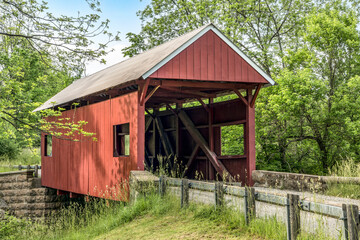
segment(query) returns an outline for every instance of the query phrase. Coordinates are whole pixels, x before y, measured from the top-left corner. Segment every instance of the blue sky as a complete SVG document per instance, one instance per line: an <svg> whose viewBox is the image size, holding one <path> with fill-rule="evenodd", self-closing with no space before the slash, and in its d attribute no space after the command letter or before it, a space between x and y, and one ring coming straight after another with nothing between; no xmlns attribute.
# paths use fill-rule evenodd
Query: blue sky
<svg viewBox="0 0 360 240"><path fill-rule="evenodd" d="M102 13L100 15L103 20L108 19L110 20L109 30L114 33L118 31L120 32L121 41L112 44L111 46L115 51L105 57L107 63L106 65L93 62L88 64L86 74L90 74L97 71L114 64L124 59L121 53L121 49L129 45L129 44L126 38L126 33L131 32L138 33L141 28L141 23L139 19L136 15L137 11L144 9L146 5L151 1L149 0L100 0ZM92 12L85 0L48 0L49 11L56 15L65 15L76 16L80 12L81 16ZM102 42L103 38L99 37L94 40Z"/></svg>

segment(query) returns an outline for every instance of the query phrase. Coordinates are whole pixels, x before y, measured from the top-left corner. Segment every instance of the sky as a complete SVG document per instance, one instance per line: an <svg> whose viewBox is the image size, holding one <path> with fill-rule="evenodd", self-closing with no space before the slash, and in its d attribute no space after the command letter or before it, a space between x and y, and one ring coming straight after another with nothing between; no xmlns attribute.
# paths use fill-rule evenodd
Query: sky
<svg viewBox="0 0 360 240"><path fill-rule="evenodd" d="M141 29L141 22L136 15L136 12L144 9L147 4L149 4L150 0L100 0L102 13L99 14L102 20L108 19L110 20L109 31L115 33L119 31L120 33L120 41L111 44L110 47L115 50L106 56L105 55L106 65L95 62L89 62L86 67L86 75L91 74L125 59L121 53L121 49L130 45L126 38L126 33L130 32L139 33ZM48 0L49 11L56 15L78 16L78 11L82 15L93 13L85 0ZM102 42L106 39L99 37L92 39L96 42Z"/></svg>

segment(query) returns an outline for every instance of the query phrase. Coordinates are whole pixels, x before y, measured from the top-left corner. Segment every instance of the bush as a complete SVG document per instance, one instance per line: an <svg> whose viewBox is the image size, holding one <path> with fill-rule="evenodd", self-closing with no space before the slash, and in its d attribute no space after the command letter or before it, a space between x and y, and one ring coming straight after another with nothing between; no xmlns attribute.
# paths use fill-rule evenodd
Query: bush
<svg viewBox="0 0 360 240"><path fill-rule="evenodd" d="M13 140L8 139L4 139L0 138L0 156L7 156L8 158L13 159L18 155L20 149L19 148L18 144Z"/></svg>

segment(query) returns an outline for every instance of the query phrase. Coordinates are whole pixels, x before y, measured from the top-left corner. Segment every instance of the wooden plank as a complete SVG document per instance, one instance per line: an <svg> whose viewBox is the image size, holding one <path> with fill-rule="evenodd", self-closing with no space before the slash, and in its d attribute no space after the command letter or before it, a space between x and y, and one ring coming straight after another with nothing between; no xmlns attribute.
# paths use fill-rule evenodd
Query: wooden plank
<svg viewBox="0 0 360 240"><path fill-rule="evenodd" d="M200 46L201 66L201 70L200 75L202 76L198 79L200 80L204 80L208 79L208 73L209 69L208 64L208 59L207 61L208 55L212 54L211 53L210 50L208 47L207 34L203 35L198 41L200 41Z"/></svg>
<svg viewBox="0 0 360 240"><path fill-rule="evenodd" d="M186 56L186 71L187 79L194 79L194 44L191 44L191 45L187 47Z"/></svg>
<svg viewBox="0 0 360 240"><path fill-rule="evenodd" d="M167 134L164 130L164 128L160 118L157 116L155 116L155 121L160 137L162 143L164 147L165 152L167 156L173 155L174 157L174 152Z"/></svg>
<svg viewBox="0 0 360 240"><path fill-rule="evenodd" d="M214 76L216 80L222 80L222 61L221 44L221 40L218 36L214 35L214 50L215 48L214 62L215 76Z"/></svg>
<svg viewBox="0 0 360 240"><path fill-rule="evenodd" d="M206 34L207 40L207 56L204 56L205 60L204 58L203 60L207 61L207 66L204 70L203 68L202 71L207 71L207 79L202 78L204 79L202 80L213 80L217 79L215 76L216 72L216 68L215 70L216 64L215 62L216 58L216 47L214 41L214 34L211 32L210 32Z"/></svg>
<svg viewBox="0 0 360 240"><path fill-rule="evenodd" d="M199 81L187 81L175 80L167 79L161 80L157 79L153 79L150 81L150 85L154 86L161 85L161 87L180 87L199 88L220 89L230 89L228 90L237 89L254 89L257 85L258 84L251 83L247 83L221 82Z"/></svg>
<svg viewBox="0 0 360 240"><path fill-rule="evenodd" d="M201 42L202 41L198 40L194 42L194 79L201 79L201 46Z"/></svg>
<svg viewBox="0 0 360 240"><path fill-rule="evenodd" d="M226 170L225 166L218 160L216 154L212 151L210 149L207 143L201 134L195 127L193 123L186 113L182 110L180 110L178 114L178 115L182 122L185 126L192 137L195 141L200 147L211 162L213 165L215 169L220 175L220 176L224 176L228 178L231 177L230 173Z"/></svg>
<svg viewBox="0 0 360 240"><path fill-rule="evenodd" d="M216 95L214 94L205 93L200 91L186 90L181 89L173 87L171 87L161 86L161 88L171 91L176 92L188 94L193 95L195 97L203 97L207 98L212 97L216 97Z"/></svg>

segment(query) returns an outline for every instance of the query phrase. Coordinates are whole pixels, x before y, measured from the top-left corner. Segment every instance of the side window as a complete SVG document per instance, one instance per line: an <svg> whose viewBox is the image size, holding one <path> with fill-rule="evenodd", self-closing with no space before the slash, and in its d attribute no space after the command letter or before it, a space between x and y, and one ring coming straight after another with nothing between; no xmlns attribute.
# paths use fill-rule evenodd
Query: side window
<svg viewBox="0 0 360 240"><path fill-rule="evenodd" d="M44 144L45 149L44 150L44 156L52 156L52 136L50 135L45 135L44 138L45 143Z"/></svg>
<svg viewBox="0 0 360 240"><path fill-rule="evenodd" d="M114 148L113 155L114 157L123 156L129 156L130 150L129 123L125 123L127 124L114 125L113 129L114 141L113 139L114 145L113 143Z"/></svg>
<svg viewBox="0 0 360 240"><path fill-rule="evenodd" d="M244 126L245 125L241 124L240 125L236 125L224 126L221 127L221 154L222 156L227 155L244 155Z"/></svg>

